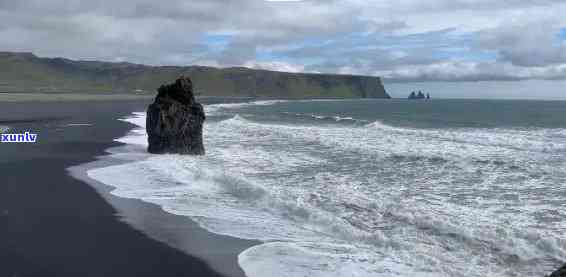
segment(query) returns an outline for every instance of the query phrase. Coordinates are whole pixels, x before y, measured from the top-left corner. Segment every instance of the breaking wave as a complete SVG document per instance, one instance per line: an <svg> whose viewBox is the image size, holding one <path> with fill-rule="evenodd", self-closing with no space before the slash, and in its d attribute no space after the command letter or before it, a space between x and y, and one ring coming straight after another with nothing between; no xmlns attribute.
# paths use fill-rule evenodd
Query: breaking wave
<svg viewBox="0 0 566 277"><path fill-rule="evenodd" d="M225 114L234 109L253 106L267 106L276 104L281 103L289 102L289 100L261 100L259 101L253 101L237 103L226 103L207 105L206 107L206 111L208 115L220 115Z"/></svg>
<svg viewBox="0 0 566 277"><path fill-rule="evenodd" d="M237 260L248 276L541 276L566 258L566 242L562 235L566 225L566 215L555 203L562 203L566 190L558 185L566 181L566 158L556 153L566 153L563 129L516 130L508 129L417 129L389 126L378 121L361 125L321 125L275 124L252 120L233 113L242 106L206 106L207 111L233 112L230 118L206 123L204 133L207 144L207 156L191 157L176 155L145 155L142 147L131 149L132 162L88 171L90 177L115 187L113 194L121 197L141 199L159 205L168 212L191 217L209 231L240 238L260 240L264 243L242 252ZM125 120L140 127L119 140L129 145L145 146L145 114L137 113ZM330 118L315 118L319 120L334 120Z"/></svg>

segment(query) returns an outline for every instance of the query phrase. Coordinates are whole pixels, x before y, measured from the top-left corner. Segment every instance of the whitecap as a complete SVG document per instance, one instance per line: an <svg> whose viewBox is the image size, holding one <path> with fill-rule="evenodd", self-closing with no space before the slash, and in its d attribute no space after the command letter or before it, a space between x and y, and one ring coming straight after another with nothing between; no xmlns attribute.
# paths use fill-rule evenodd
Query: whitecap
<svg viewBox="0 0 566 277"><path fill-rule="evenodd" d="M248 276L483 276L541 275L554 261L566 259L566 245L560 235L566 223L556 222L548 229L532 228L538 224L536 213L554 207L544 202L561 201L558 189L540 184L548 178L552 181L565 177L566 163L558 156L548 153L566 150L566 144L547 130L473 129L421 129L390 126L379 121L363 126L342 126L338 124L315 126L289 125L258 122L237 114L225 120L205 124L204 134L208 153L203 158L174 155L155 156L132 152L139 159L126 164L89 170L88 176L117 188L111 193L123 197L140 199L159 205L168 212L191 217L209 231L235 237L260 240L264 242L239 254L239 263ZM141 147L146 147L145 114L139 113L125 119L139 127L118 141ZM552 172L539 178L531 177L541 171ZM238 106L219 107L236 111ZM520 170L509 170L514 166L520 166Z"/></svg>

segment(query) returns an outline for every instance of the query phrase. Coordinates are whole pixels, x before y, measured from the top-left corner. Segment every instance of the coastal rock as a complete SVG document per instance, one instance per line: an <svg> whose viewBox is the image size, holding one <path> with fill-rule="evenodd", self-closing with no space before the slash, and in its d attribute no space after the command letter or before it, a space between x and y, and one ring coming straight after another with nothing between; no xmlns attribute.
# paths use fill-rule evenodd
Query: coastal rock
<svg viewBox="0 0 566 277"><path fill-rule="evenodd" d="M418 91L418 93L417 94L414 90L408 97L408 99L412 100L429 99L430 99L430 95L428 92L425 97L425 95L422 91Z"/></svg>
<svg viewBox="0 0 566 277"><path fill-rule="evenodd" d="M566 277L566 264L563 265L563 266L554 272L550 275L547 277Z"/></svg>
<svg viewBox="0 0 566 277"><path fill-rule="evenodd" d="M174 153L194 155L205 155L202 131L205 115L203 107L200 103L197 103L194 97L192 81L187 77L181 77L172 84L161 86L158 90L158 94L154 102L147 108L146 130L148 137L148 152L156 154L169 153Z"/></svg>

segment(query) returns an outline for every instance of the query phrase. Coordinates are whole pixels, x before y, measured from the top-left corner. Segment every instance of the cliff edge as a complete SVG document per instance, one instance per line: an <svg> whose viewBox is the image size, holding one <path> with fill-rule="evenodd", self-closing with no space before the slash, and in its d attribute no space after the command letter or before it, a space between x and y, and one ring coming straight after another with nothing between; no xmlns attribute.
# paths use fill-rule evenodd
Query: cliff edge
<svg viewBox="0 0 566 277"><path fill-rule="evenodd" d="M79 61L62 58L42 58L30 53L0 52L0 67L2 71L0 78L0 92L48 92L93 93L118 93L151 94L162 84L170 82L180 76L190 76L195 85L194 94L201 96L225 96L275 98L390 98L379 77L349 75L293 73L251 69L242 67L228 68L218 68L202 66L151 66L128 63L116 63L96 61Z"/></svg>

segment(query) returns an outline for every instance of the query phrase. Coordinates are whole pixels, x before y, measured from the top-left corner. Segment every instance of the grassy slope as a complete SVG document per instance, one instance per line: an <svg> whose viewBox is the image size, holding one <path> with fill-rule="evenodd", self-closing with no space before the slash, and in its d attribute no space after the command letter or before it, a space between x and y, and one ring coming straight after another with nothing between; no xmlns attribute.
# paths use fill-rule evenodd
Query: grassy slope
<svg viewBox="0 0 566 277"><path fill-rule="evenodd" d="M124 63L110 63L91 61L75 61L58 58L53 59L36 57L32 54L0 52L0 91L18 92L29 91L35 92L112 93L132 93L138 90L151 95L159 85L170 82L183 74L190 76L193 80L197 94L209 96L241 96L291 98L314 97L364 97L389 98L378 77L289 73L241 68L231 68L221 69L200 66L178 67L168 66L156 67Z"/></svg>

